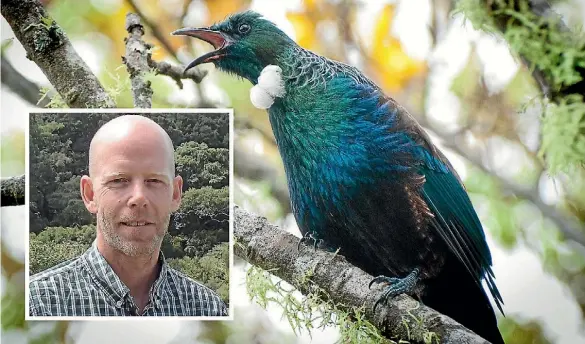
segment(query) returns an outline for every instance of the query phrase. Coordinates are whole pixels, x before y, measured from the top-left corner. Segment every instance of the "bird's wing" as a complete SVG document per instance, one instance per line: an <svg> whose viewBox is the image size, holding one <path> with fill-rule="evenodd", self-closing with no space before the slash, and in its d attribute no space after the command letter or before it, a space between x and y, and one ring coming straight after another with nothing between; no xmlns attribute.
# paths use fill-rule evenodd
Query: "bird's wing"
<svg viewBox="0 0 585 344"><path fill-rule="evenodd" d="M443 154L431 142L428 136L422 128L408 112L391 98L386 98L385 101L391 103L391 108L396 109L397 119L392 130L403 134L409 137L412 143L409 154L414 160L414 164L419 166L416 172L424 177L425 181L420 189L420 194L426 205L434 217L429 220L430 224L444 241L452 252L463 264L479 285L484 276L491 293L501 312L502 298L496 286L494 279L494 274L491 268L492 260L483 229L463 184L456 171Z"/></svg>
<svg viewBox="0 0 585 344"><path fill-rule="evenodd" d="M502 311L502 298L495 284L493 272L491 268L491 256L485 238L482 226L474 210L471 202L464 188L453 171L443 172L425 166L421 170L425 177L425 181L421 191L423 198L434 215L431 224L452 251L474 277L477 283L481 285L481 277L485 277L488 288L497 304L498 308Z"/></svg>
<svg viewBox="0 0 585 344"><path fill-rule="evenodd" d="M390 100L400 113L400 121L395 130L399 130L408 135L416 143L415 148L411 153L419 165L418 173L424 175L425 180L420 192L423 199L429 209L435 216L429 222L444 241L455 256L461 261L480 286L482 277L485 277L488 288L501 312L502 298L495 284L495 278L491 267L492 261L491 256L480 221L462 182L456 171L446 158L431 142L428 136L421 127L408 112L394 101Z"/></svg>

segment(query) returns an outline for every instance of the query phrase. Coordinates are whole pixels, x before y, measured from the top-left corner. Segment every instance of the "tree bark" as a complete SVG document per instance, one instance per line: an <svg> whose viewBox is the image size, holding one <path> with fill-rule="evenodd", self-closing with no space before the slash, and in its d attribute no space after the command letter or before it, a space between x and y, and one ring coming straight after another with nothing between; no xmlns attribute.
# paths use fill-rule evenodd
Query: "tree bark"
<svg viewBox="0 0 585 344"><path fill-rule="evenodd" d="M72 108L108 108L115 107L115 103L107 93L96 77L74 49L62 28L50 17L38 0L4 0L1 5L1 13L11 27L16 37L24 47L27 53L27 57L38 65L65 102Z"/></svg>
<svg viewBox="0 0 585 344"><path fill-rule="evenodd" d="M149 72L150 68L148 62L152 46L141 39L144 34L144 28L140 22L140 17L133 13L126 14L126 22L125 27L129 35L125 40L126 46L126 56L122 58L130 75L134 104L135 107L142 108L151 108L152 104L152 99L153 93L150 81L145 80L145 74Z"/></svg>
<svg viewBox="0 0 585 344"><path fill-rule="evenodd" d="M14 92L16 94L20 96L31 105L42 107L46 106L49 102L49 97L41 98L40 87L26 78L16 70L10 62L3 55L1 58L1 82Z"/></svg>
<svg viewBox="0 0 585 344"><path fill-rule="evenodd" d="M368 285L373 277L351 264L342 256L303 245L298 250L298 243L300 239L268 223L266 219L249 213L236 207L235 213L234 236L235 240L234 253L254 265L271 272L294 286L306 295L314 285L326 291L331 300L347 311L365 306L365 318L377 327L387 338L407 340L411 343L437 343L431 338L438 338L438 343L488 343L488 342L452 319L443 315L405 295L401 295L395 298L387 305L379 305L374 313L373 308L381 290L377 288L369 289Z"/></svg>
<svg viewBox="0 0 585 344"><path fill-rule="evenodd" d="M203 71L197 68L193 68L185 71L183 66L173 65L167 62L163 61L158 62L153 60L149 56L148 62L149 66L155 69L156 74L160 74L165 75L170 77L177 83L178 87L182 89L183 87L182 79L189 79L193 80L196 84L200 83L207 74L207 71Z"/></svg>

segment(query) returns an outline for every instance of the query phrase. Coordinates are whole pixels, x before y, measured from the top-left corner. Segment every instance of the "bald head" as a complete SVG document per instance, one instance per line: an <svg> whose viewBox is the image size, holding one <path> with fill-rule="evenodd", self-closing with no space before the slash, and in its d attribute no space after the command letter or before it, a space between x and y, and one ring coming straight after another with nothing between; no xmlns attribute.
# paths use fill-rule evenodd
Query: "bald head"
<svg viewBox="0 0 585 344"><path fill-rule="evenodd" d="M162 150L162 155L167 161L169 177L172 178L175 172L174 153L173 145L171 139L163 128L155 122L148 118L138 115L125 115L116 118L103 125L96 133L92 139L89 151L89 169L90 177L98 175L100 167L105 159L111 156L113 150L142 147L146 149L152 148L158 151Z"/></svg>
<svg viewBox="0 0 585 344"><path fill-rule="evenodd" d="M174 152L172 143L167 133L155 122L145 117L136 115L125 115L112 120L101 127L91 141L89 155L89 176L83 176L80 181L80 191L86 207L91 213L96 214L97 226L96 244L102 254L110 254L115 251L121 253L126 257L145 256L156 259L164 236L168 228L171 213L177 210L181 203L182 189L182 177L174 175Z"/></svg>

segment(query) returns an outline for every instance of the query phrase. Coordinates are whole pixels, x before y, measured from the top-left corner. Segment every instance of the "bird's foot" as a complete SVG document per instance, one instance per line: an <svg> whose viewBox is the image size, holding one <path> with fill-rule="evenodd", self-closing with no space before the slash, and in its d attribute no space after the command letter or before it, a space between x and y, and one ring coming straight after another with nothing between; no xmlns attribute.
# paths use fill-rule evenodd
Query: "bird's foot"
<svg viewBox="0 0 585 344"><path fill-rule="evenodd" d="M297 250L300 250L300 247L301 243L313 240L313 246L315 250L316 250L318 246L322 247L324 243L323 239L319 238L318 234L315 232L306 232L303 237L299 240L297 247Z"/></svg>
<svg viewBox="0 0 585 344"><path fill-rule="evenodd" d="M378 276L373 279L369 284L369 289L375 283L384 283L389 284L382 293L376 302L374 306L374 312L379 303L385 302L384 303L390 299L402 293L409 294L413 293L419 280L420 269L415 268L410 274L403 278L399 278L382 276Z"/></svg>

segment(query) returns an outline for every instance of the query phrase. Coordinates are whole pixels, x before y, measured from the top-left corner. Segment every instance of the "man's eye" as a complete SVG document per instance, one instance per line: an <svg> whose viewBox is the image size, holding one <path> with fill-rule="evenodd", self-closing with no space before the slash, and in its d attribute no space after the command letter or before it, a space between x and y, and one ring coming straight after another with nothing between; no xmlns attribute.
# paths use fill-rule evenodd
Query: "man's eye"
<svg viewBox="0 0 585 344"><path fill-rule="evenodd" d="M127 178L116 178L108 181L107 184L108 185L115 187L120 187L124 185L125 185L128 180Z"/></svg>
<svg viewBox="0 0 585 344"><path fill-rule="evenodd" d="M162 183L162 181L158 179L148 179L147 182L152 183Z"/></svg>

